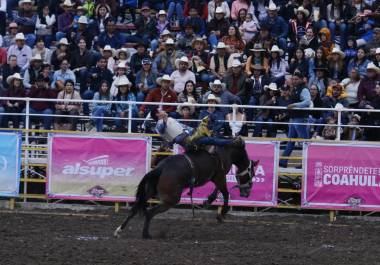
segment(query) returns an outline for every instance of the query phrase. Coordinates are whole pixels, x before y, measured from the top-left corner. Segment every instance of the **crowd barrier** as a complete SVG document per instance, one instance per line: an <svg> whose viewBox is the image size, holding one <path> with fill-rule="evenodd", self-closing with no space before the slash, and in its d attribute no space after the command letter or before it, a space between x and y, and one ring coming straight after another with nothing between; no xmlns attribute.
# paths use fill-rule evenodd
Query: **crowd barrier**
<svg viewBox="0 0 380 265"><path fill-rule="evenodd" d="M25 147L21 148L21 135L17 132L0 133L0 196L21 199L42 199L52 202L59 200L71 200L131 202L138 182L150 167L150 156L156 152L151 150L151 137L126 134L116 136L111 134L72 134L50 133L47 149L40 149L49 152L47 163L31 163L31 159L25 156L27 152L32 152L33 148ZM379 211L380 205L379 189L380 185L380 155L380 145L376 144L332 141L328 142L312 142L303 140L303 155L295 159L303 159L303 168L298 172L287 173L277 166L280 158L279 141L264 141L247 139L247 150L251 159L261 161L255 171L254 183L250 198L243 199L233 190L236 184L234 167L227 176L231 199L231 205L247 207L263 207L340 210L371 212ZM302 189L287 189L278 187L278 175L284 175L301 177ZM301 205L287 205L286 201L280 201L279 193L298 193L301 197ZM212 190L212 183L194 190L194 203L202 202ZM30 194L25 185L32 182L46 185L45 194ZM47 166L47 175L32 177L28 174L37 168ZM190 203L185 190L181 203ZM20 181L24 186L24 191L19 192ZM23 167L19 159L24 152ZM219 197L214 205L218 205L222 202ZM25 175L20 179L20 173L23 169ZM180 153L178 146L173 152ZM35 146L35 151L40 150Z"/></svg>

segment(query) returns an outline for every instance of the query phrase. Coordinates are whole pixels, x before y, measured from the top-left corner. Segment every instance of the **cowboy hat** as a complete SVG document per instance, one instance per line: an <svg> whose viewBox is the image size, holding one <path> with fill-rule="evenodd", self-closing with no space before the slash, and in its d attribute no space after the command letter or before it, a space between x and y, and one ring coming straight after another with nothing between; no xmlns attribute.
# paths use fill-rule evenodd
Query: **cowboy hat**
<svg viewBox="0 0 380 265"><path fill-rule="evenodd" d="M165 45L174 45L175 44L173 39L172 38L168 38L165 42Z"/></svg>
<svg viewBox="0 0 380 265"><path fill-rule="evenodd" d="M132 84L129 80L124 74L123 77L122 75L116 83L115 86L119 87L120 86L131 86Z"/></svg>
<svg viewBox="0 0 380 265"><path fill-rule="evenodd" d="M168 75L163 75L163 76L156 79L156 83L159 85L161 85L162 80L163 81L167 81L171 82L172 80L170 76Z"/></svg>
<svg viewBox="0 0 380 265"><path fill-rule="evenodd" d="M271 11L277 11L281 8L277 7L275 3L271 2L267 8L266 6L266 10Z"/></svg>
<svg viewBox="0 0 380 265"><path fill-rule="evenodd" d="M302 6L299 6L301 7L297 7L299 8L295 10L295 14L297 14L299 12L303 13L305 16L306 17L308 17L310 13L309 11Z"/></svg>
<svg viewBox="0 0 380 265"><path fill-rule="evenodd" d="M339 49L341 48L335 47L334 47L331 53L332 54L337 54L341 56L343 58L345 58L345 56L344 52Z"/></svg>
<svg viewBox="0 0 380 265"><path fill-rule="evenodd" d="M22 33L17 33L15 37L16 42L18 40L25 40L25 35Z"/></svg>
<svg viewBox="0 0 380 265"><path fill-rule="evenodd" d="M21 0L20 2L19 0L19 5L26 4L26 3L30 4L34 4L34 2L30 0Z"/></svg>
<svg viewBox="0 0 380 265"><path fill-rule="evenodd" d="M376 48L375 55L380 54L380 48Z"/></svg>
<svg viewBox="0 0 380 265"><path fill-rule="evenodd" d="M195 108L194 106L184 105L179 105L177 109L177 112L181 112L183 109L184 108L189 108L190 112L191 115L195 113ZM189 97L187 102L185 103L192 104L196 103L195 99L190 97Z"/></svg>
<svg viewBox="0 0 380 265"><path fill-rule="evenodd" d="M8 76L6 80L7 84L9 84L9 86L14 79L23 80L23 79L19 73L15 73L12 75Z"/></svg>
<svg viewBox="0 0 380 265"><path fill-rule="evenodd" d="M129 55L129 51L125 48L121 48L117 50L116 53L116 57L119 57L120 53L123 52L125 53L127 58L128 58L130 54Z"/></svg>
<svg viewBox="0 0 380 265"><path fill-rule="evenodd" d="M115 55L115 50L109 45L105 45L102 52L108 51L112 53L112 57L116 56Z"/></svg>
<svg viewBox="0 0 380 265"><path fill-rule="evenodd" d="M216 49L227 49L228 48L227 44L226 46L224 42L218 42L217 47L216 45Z"/></svg>
<svg viewBox="0 0 380 265"><path fill-rule="evenodd" d="M71 7L74 6L74 2L73 4L70 0L65 0L62 5L63 6Z"/></svg>
<svg viewBox="0 0 380 265"><path fill-rule="evenodd" d="M86 11L87 10L84 6L78 5L80 6L77 6L76 10L79 10L77 11L81 10Z"/></svg>
<svg viewBox="0 0 380 265"><path fill-rule="evenodd" d="M193 40L191 45L194 46L197 42L202 43L205 47L207 44L207 42L205 41L206 40L200 37L197 37Z"/></svg>
<svg viewBox="0 0 380 265"><path fill-rule="evenodd" d="M69 45L67 38L61 38L58 43L58 45Z"/></svg>
<svg viewBox="0 0 380 265"><path fill-rule="evenodd" d="M372 62L368 63L368 64L366 69L369 70L373 70L377 72L378 73L380 73L380 68L376 66L373 62Z"/></svg>
<svg viewBox="0 0 380 265"><path fill-rule="evenodd" d="M171 36L172 34L168 29L164 29L162 33L161 32L160 36L164 36L169 35Z"/></svg>
<svg viewBox="0 0 380 265"><path fill-rule="evenodd" d="M255 51L260 52L264 52L266 51L263 47L261 43L255 43L253 49L249 49L250 51L257 52Z"/></svg>
<svg viewBox="0 0 380 265"><path fill-rule="evenodd" d="M215 14L222 13L224 14L225 13L222 7L217 7L215 11Z"/></svg>
<svg viewBox="0 0 380 265"><path fill-rule="evenodd" d="M270 83L269 85L265 85L264 88L264 89L268 89L273 91L277 91L278 90L277 85L276 83Z"/></svg>
<svg viewBox="0 0 380 265"><path fill-rule="evenodd" d="M231 67L241 67L242 65L241 61L236 59L232 61Z"/></svg>
<svg viewBox="0 0 380 265"><path fill-rule="evenodd" d="M43 61L41 55L38 53L36 53L32 58L31 56L30 62L35 61L41 61L42 62Z"/></svg>
<svg viewBox="0 0 380 265"><path fill-rule="evenodd" d="M219 104L221 101L220 97L216 97L215 95L211 93L212 94L209 94L206 101L207 103L212 100L213 101L215 101Z"/></svg>
<svg viewBox="0 0 380 265"><path fill-rule="evenodd" d="M181 57L176 59L175 62L175 66L178 70L179 66L180 61L181 62L184 62L188 64L188 68L191 68L192 67L192 63L188 58L187 56L183 56Z"/></svg>
<svg viewBox="0 0 380 265"><path fill-rule="evenodd" d="M78 23L83 24L88 24L88 20L86 16L80 16L78 20Z"/></svg>
<svg viewBox="0 0 380 265"><path fill-rule="evenodd" d="M167 14L165 10L159 10L159 13L158 11L157 16L164 15L166 16Z"/></svg>
<svg viewBox="0 0 380 265"><path fill-rule="evenodd" d="M275 53L276 52L280 54L281 57L284 53L285 52L276 45L273 45L270 51L271 53Z"/></svg>
<svg viewBox="0 0 380 265"><path fill-rule="evenodd" d="M226 85L219 80L220 79L215 79L214 82L210 82L209 85L212 90L214 86L221 86L224 91L225 86Z"/></svg>

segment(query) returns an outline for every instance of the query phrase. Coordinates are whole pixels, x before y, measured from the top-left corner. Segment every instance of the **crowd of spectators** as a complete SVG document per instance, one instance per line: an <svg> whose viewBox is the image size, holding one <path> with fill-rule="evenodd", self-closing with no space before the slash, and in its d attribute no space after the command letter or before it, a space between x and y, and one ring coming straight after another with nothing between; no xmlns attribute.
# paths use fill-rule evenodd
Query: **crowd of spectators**
<svg viewBox="0 0 380 265"><path fill-rule="evenodd" d="M130 115L134 118L145 118L149 113L149 106L137 103L130 108L126 102L189 103L232 104L288 107L282 110L241 108L232 116L231 108L179 106L161 106L167 113L193 127L198 125L192 120L210 116L214 133L224 135L236 134L247 135L250 130L254 136L276 137L279 130L287 133L289 137L335 139L338 133L346 140L380 140L379 129L360 127L364 125L380 125L380 114L371 112L343 112L341 119L345 126L340 132L335 125L338 118L336 108L380 109L380 0L270 0L175 0L138 2L133 0L79 0L75 1L43 0L34 2L30 0L0 0L0 36L1 96L59 99L56 103L39 101L30 103L29 113L46 128L76 130L78 120L75 116L84 115L93 117L85 129L103 131L106 117L126 118ZM24 122L25 104L23 100L2 100L0 104L0 127L20 127ZM124 118L106 124L110 130L125 131L127 123ZM58 101L62 99L96 100L92 103L70 103ZM142 130L142 121L133 121L132 131ZM332 108L324 113L308 108ZM293 147L286 147L285 154L290 153ZM121 102L116 104L105 102L111 100ZM255 122L255 126L249 125L244 121ZM293 123L288 126L276 122Z"/></svg>

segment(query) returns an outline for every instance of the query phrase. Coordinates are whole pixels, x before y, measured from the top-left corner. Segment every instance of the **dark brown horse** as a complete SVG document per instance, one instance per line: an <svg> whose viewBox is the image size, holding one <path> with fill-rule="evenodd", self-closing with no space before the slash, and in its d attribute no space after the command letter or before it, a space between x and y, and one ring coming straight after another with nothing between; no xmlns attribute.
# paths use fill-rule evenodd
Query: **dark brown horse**
<svg viewBox="0 0 380 265"><path fill-rule="evenodd" d="M241 197L249 197L252 185L252 178L254 174L254 168L258 163L250 160L245 149L245 144L243 140L234 143L234 144L222 147L216 147L215 153L211 154L204 150L177 155L169 157L160 162L157 167L145 175L139 184L136 195L136 201L122 225L115 230L114 234L117 238L129 221L132 218L141 210L145 216L145 221L143 231L143 238L151 238L149 232L149 228L151 220L155 215L166 211L177 204L180 200L183 190L191 185L191 180L194 180L193 176L196 176L193 187L202 186L211 180L215 185L215 190L208 198L205 204L211 204L216 198L218 190L222 193L224 201L221 213L219 213L217 217L220 222L223 219L229 208L228 205L229 195L226 180L226 175L233 164L237 166L238 170L236 176ZM156 196L160 201L160 203L147 210L147 201Z"/></svg>

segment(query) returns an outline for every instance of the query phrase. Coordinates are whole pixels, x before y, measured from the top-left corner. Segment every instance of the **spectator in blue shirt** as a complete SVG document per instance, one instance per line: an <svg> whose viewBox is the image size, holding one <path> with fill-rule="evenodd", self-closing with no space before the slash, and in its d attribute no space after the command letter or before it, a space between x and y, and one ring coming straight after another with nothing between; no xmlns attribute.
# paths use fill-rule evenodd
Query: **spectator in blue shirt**
<svg viewBox="0 0 380 265"><path fill-rule="evenodd" d="M103 117L106 116L111 116L111 112L112 104L110 103L104 102L93 102L92 105L92 121L95 123L97 132L102 132L103 130ZM99 91L94 94L93 100L110 101L114 100L113 99L110 93L110 83L104 80L100 84Z"/></svg>

